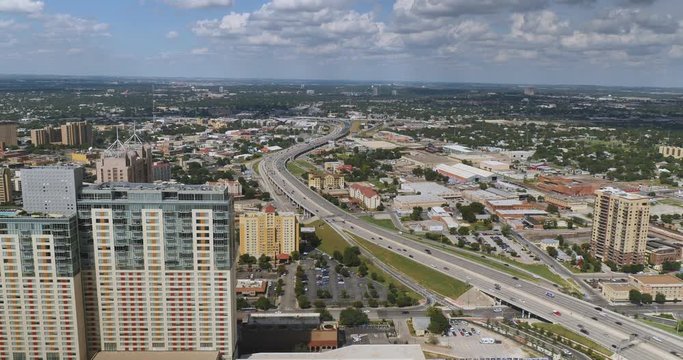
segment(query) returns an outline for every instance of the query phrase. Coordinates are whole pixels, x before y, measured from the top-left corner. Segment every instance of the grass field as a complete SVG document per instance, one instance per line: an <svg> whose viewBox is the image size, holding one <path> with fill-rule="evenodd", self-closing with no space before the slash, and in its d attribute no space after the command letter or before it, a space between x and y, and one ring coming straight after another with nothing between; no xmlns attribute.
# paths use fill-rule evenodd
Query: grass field
<svg viewBox="0 0 683 360"><path fill-rule="evenodd" d="M533 323L532 326L546 330L575 342L583 345L593 350L604 354L610 356L614 353L606 348L596 343L588 338L581 335L575 333L562 326L557 324L541 323Z"/></svg>
<svg viewBox="0 0 683 360"><path fill-rule="evenodd" d="M683 207L683 201L677 199L671 198L665 198L663 199L657 199L657 202L663 204L672 206Z"/></svg>
<svg viewBox="0 0 683 360"><path fill-rule="evenodd" d="M335 250L337 250L343 253L344 249L350 245L340 234L323 221L319 220L310 224L310 226L315 227L315 232L319 239L321 239L321 243L318 249L322 251L331 256Z"/></svg>
<svg viewBox="0 0 683 360"><path fill-rule="evenodd" d="M674 335L677 335L683 337L683 326L681 327L679 332L676 332L676 331L675 327L670 326L653 321L647 319L641 318L639 318L640 321L654 327L665 331Z"/></svg>
<svg viewBox="0 0 683 360"><path fill-rule="evenodd" d="M299 177L303 174L308 172L315 171L317 168L312 164L304 160L295 160L287 163L287 168L294 176Z"/></svg>
<svg viewBox="0 0 683 360"><path fill-rule="evenodd" d="M392 221L393 220L387 219L376 219L372 216L360 216L359 218L370 223L389 230L395 231L397 230Z"/></svg>
<svg viewBox="0 0 683 360"><path fill-rule="evenodd" d="M361 128L361 120L353 120L351 123L350 129L350 133L357 133Z"/></svg>
<svg viewBox="0 0 683 360"><path fill-rule="evenodd" d="M355 235L351 235L360 245L385 264L389 264L397 270L423 286L446 297L456 299L468 290L470 286L463 282L455 279L431 268L398 254L371 243Z"/></svg>

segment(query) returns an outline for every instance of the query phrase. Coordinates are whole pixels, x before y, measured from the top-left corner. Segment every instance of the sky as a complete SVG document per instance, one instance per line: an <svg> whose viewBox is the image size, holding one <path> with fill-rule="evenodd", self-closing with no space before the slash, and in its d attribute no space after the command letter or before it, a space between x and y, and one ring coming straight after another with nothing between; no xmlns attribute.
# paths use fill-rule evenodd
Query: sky
<svg viewBox="0 0 683 360"><path fill-rule="evenodd" d="M537 84L574 84L683 87L683 0L0 0L0 74L35 74L247 78L362 80L367 81L426 81Z"/></svg>

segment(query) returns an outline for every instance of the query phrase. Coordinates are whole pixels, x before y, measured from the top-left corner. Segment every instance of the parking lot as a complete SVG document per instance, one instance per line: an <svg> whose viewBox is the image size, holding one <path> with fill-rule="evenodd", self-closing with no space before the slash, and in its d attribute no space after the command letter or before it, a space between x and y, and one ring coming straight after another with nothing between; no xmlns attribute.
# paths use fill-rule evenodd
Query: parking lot
<svg viewBox="0 0 683 360"><path fill-rule="evenodd" d="M368 307L368 299L366 294L370 297L375 294L375 300L379 303L386 300L387 290L385 286L377 281L373 281L369 276L364 277L360 277L356 274L355 269L347 269L349 277L346 277L341 274L337 273L336 268L338 264L335 260L326 255L316 251L309 254L306 258L301 260L300 263L306 275L305 288L309 300L313 303L317 300L323 300L328 307L345 307L350 306L357 301L363 301L364 305ZM325 258L326 266L317 267L315 258L321 256Z"/></svg>
<svg viewBox="0 0 683 360"><path fill-rule="evenodd" d="M442 336L438 337L440 344L449 346L453 355L463 358L495 358L500 357L505 358L526 357L529 355L523 351L520 346L513 341L470 322L454 319L450 319L451 329L448 336ZM493 343L484 343L492 339L496 342Z"/></svg>

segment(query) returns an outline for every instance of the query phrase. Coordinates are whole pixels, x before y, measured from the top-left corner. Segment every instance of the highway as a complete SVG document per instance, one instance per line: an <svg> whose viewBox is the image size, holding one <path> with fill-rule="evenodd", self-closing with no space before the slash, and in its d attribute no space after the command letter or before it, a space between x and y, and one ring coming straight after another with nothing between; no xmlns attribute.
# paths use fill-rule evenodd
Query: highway
<svg viewBox="0 0 683 360"><path fill-rule="evenodd" d="M340 231L346 231L407 256L420 263L430 265L436 270L455 278L467 282L485 292L513 305L577 332L584 331L584 335L613 351L625 347L620 353L623 359L644 360L679 359L683 353L683 341L678 337L606 309L597 308L594 304L557 292L554 287L545 287L533 282L514 279L509 275L473 261L467 260L433 246L422 244L406 238L397 233L370 224L338 208L313 191L287 171L286 163L303 153L325 144L330 140L343 137L348 131L348 122L342 122L343 126L338 126L328 135L306 143L299 144L269 156L259 163L261 176L265 177L275 186L279 187L291 200L307 212L323 219ZM495 290L495 284L500 284L500 290ZM559 316L553 315L553 311L559 311ZM552 296L546 296L549 291Z"/></svg>

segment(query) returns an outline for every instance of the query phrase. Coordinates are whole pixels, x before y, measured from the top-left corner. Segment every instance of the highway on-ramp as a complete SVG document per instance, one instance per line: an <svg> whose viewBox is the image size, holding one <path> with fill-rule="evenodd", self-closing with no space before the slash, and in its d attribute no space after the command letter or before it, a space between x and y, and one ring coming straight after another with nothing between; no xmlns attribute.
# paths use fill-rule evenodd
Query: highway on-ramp
<svg viewBox="0 0 683 360"><path fill-rule="evenodd" d="M345 136L348 131L348 122L343 121L326 136L297 145L266 157L259 165L261 175L288 196L290 200L308 213L322 218L338 230L351 233L393 251L455 278L464 281L506 302L572 330L589 338L614 352L618 352L625 359L642 360L680 359L683 352L683 342L681 338L606 309L597 308L594 304L557 292L555 288L528 281L515 279L508 274L442 250L437 247L416 242L397 233L368 223L346 212L330 203L287 171L286 163L303 153ZM500 285L500 290L496 290L496 284ZM559 315L552 315L557 311Z"/></svg>

